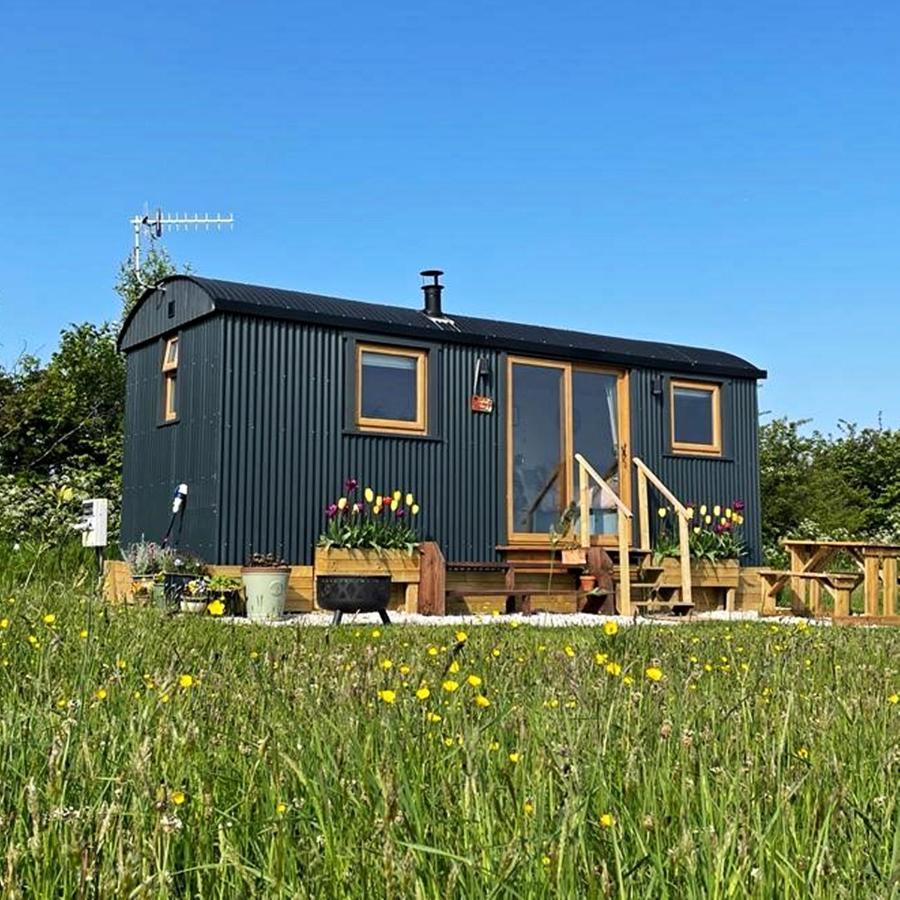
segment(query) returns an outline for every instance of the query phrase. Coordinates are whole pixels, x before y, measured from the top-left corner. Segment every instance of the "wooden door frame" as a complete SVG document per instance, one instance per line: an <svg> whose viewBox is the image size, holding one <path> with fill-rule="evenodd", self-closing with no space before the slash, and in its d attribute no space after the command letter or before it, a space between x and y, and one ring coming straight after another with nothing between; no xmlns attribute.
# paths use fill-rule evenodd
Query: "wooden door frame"
<svg viewBox="0 0 900 900"><path fill-rule="evenodd" d="M506 458L505 462L506 526L507 541L510 545L549 544L549 535L545 534L513 531L513 414L514 408L512 366L520 364L559 369L562 373L562 391L561 442L565 467L563 489L564 506L573 500L572 473L574 462L572 409L572 375L575 370L615 375L617 379L617 421L619 444L620 499L630 508L631 504L630 408L629 373L627 369L573 361L508 355L506 361ZM613 545L617 543L617 534L605 535L592 535L592 544ZM629 529L633 525L629 519Z"/></svg>

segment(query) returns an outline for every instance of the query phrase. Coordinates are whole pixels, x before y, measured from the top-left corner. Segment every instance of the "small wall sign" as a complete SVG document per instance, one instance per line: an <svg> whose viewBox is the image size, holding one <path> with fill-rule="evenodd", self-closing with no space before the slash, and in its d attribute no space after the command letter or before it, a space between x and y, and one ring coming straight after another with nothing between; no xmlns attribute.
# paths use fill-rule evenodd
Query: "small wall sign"
<svg viewBox="0 0 900 900"><path fill-rule="evenodd" d="M471 396L471 411L481 413L493 413L493 398L476 394Z"/></svg>

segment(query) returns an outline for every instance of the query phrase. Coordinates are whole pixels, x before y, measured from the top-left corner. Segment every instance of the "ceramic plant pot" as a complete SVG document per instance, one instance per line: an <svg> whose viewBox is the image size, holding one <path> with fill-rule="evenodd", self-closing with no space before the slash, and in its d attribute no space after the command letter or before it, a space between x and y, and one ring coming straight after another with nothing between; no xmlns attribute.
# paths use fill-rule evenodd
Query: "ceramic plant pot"
<svg viewBox="0 0 900 900"><path fill-rule="evenodd" d="M207 606L208 598L204 596L199 596L191 597L185 596L180 602L180 608L183 613L198 615L205 613Z"/></svg>
<svg viewBox="0 0 900 900"><path fill-rule="evenodd" d="M284 615L285 602L288 582L290 574L290 567L245 567L240 570L245 593L247 618L256 621L279 619Z"/></svg>

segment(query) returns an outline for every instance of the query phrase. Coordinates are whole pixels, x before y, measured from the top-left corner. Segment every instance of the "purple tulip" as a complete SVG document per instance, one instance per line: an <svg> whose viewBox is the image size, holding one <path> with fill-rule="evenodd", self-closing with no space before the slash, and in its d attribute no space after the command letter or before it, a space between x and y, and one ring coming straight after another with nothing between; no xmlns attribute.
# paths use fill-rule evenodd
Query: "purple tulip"
<svg viewBox="0 0 900 900"><path fill-rule="evenodd" d="M326 514L329 519L334 518L338 511L338 506L334 503L332 503L326 507Z"/></svg>
<svg viewBox="0 0 900 900"><path fill-rule="evenodd" d="M732 504L732 509L739 512L745 510L745 505L744 501L740 500L734 500Z"/></svg>
<svg viewBox="0 0 900 900"><path fill-rule="evenodd" d="M348 494L355 490L358 485L357 479L351 477L346 480L345 485L345 493Z"/></svg>
<svg viewBox="0 0 900 900"><path fill-rule="evenodd" d="M396 514L396 518L400 519L404 517L405 513L405 511L402 507L397 509Z"/></svg>

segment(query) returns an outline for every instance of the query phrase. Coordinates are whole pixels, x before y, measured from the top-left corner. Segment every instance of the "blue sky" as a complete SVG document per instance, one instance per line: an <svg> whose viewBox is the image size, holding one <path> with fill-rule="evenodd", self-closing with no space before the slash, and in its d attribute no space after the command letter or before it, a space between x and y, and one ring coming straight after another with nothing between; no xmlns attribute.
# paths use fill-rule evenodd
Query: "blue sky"
<svg viewBox="0 0 900 900"><path fill-rule="evenodd" d="M6 1L0 16L6 39L0 61L0 362L8 364L23 348L46 355L66 322L116 317L115 269L131 245L128 218L148 205L174 211L234 211L234 232L170 235L165 245L201 274L402 304L419 304L419 268L446 269L445 307L459 312L728 349L769 370L760 407L831 429L838 419L900 427L897 292L900 285L900 52L900 7L895 3L533 3L153 3L137 5Z"/></svg>

